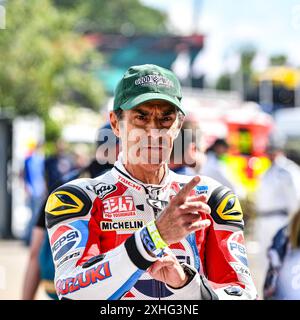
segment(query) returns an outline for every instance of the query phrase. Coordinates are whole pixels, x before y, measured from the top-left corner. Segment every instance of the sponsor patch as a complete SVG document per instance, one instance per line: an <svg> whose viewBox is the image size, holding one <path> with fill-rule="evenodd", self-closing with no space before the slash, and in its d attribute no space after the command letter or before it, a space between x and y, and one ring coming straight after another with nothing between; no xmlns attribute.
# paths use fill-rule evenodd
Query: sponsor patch
<svg viewBox="0 0 300 320"><path fill-rule="evenodd" d="M59 295L66 295L70 293L74 292L87 287L100 281L103 281L107 279L112 276L110 268L109 262L106 262L96 267L86 270L86 271L76 275L76 276L56 281L56 290Z"/></svg>
<svg viewBox="0 0 300 320"><path fill-rule="evenodd" d="M228 240L228 248L231 255L236 261L241 262L244 266L248 267L248 261L246 251L246 249L244 245L244 238L242 233L240 232L238 232L231 235Z"/></svg>
<svg viewBox="0 0 300 320"><path fill-rule="evenodd" d="M118 197L113 197L103 201L103 217L106 219L124 218L125 217L136 216L136 210L132 196L122 196Z"/></svg>
<svg viewBox="0 0 300 320"><path fill-rule="evenodd" d="M107 221L101 221L100 226L101 230L104 231L117 231L134 230L138 230L143 227L145 223L144 222L143 220L129 220L127 221L113 221L115 222Z"/></svg>
<svg viewBox="0 0 300 320"><path fill-rule="evenodd" d="M62 221L72 218L84 216L88 214L92 204L91 200L83 190L77 186L73 185L65 185L55 190L48 198L45 209L46 215L46 224L47 228L50 228Z"/></svg>
<svg viewBox="0 0 300 320"><path fill-rule="evenodd" d="M62 191L57 191L51 194L48 199L45 210L49 213L56 216L60 215L76 213L80 212L83 208L84 204L81 199L80 199L75 195L67 191L60 190Z"/></svg>
<svg viewBox="0 0 300 320"><path fill-rule="evenodd" d="M66 256L58 262L57 267L58 268L66 262L73 259L80 257L81 253L81 251L76 251L74 252L73 252Z"/></svg>
<svg viewBox="0 0 300 320"><path fill-rule="evenodd" d="M229 221L242 221L243 217L242 209L239 202L238 198L233 194L229 194L223 199L219 205L216 210L221 219Z"/></svg>
<svg viewBox="0 0 300 320"><path fill-rule="evenodd" d="M80 222L75 222L69 225L65 225L58 228L52 235L50 239L50 243L51 249L53 255L54 261L57 261L63 257L66 253L75 248L84 247L87 241L88 234L87 223L89 222L79 221ZM82 230L80 233L78 229Z"/></svg>
<svg viewBox="0 0 300 320"><path fill-rule="evenodd" d="M231 262L230 264L236 272L237 273L243 276L246 276L251 277L251 274L249 268L239 263L237 263Z"/></svg>
<svg viewBox="0 0 300 320"><path fill-rule="evenodd" d="M79 232L68 226L64 226L60 227L56 230L51 238L51 243L50 241L52 253L55 261L59 260L62 256L76 246L76 244L79 244L81 237Z"/></svg>
<svg viewBox="0 0 300 320"><path fill-rule="evenodd" d="M219 224L226 225L231 225L243 230L244 226L242 210L238 199L227 187L221 186L214 189L208 200L208 204L211 209L211 215L214 221Z"/></svg>
<svg viewBox="0 0 300 320"><path fill-rule="evenodd" d="M139 191L143 188L142 187L138 185L131 181L130 181L119 175L118 178L119 181L123 183L123 184L132 188L138 191Z"/></svg>
<svg viewBox="0 0 300 320"><path fill-rule="evenodd" d="M197 186L195 187L196 195L205 194L209 193L208 192L208 186L204 185L205 186Z"/></svg>
<svg viewBox="0 0 300 320"><path fill-rule="evenodd" d="M87 189L90 190L94 191L101 200L105 198L108 194L110 194L118 189L117 188L115 185L114 185L103 183L101 182L94 186L88 186Z"/></svg>

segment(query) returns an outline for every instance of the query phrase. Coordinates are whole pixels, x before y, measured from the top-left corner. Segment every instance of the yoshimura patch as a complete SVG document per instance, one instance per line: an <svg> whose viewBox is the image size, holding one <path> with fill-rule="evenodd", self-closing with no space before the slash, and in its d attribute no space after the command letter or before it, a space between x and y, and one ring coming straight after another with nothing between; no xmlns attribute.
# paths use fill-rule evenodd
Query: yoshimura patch
<svg viewBox="0 0 300 320"><path fill-rule="evenodd" d="M46 217L46 224L48 228L50 228L59 222L67 219L81 216L85 216L89 211L91 207L92 203L89 197L79 187L72 185L65 185L55 190L49 197L45 207Z"/></svg>
<svg viewBox="0 0 300 320"><path fill-rule="evenodd" d="M122 218L130 216L136 216L136 210L132 196L120 196L118 197L113 197L103 201L103 217L106 219L111 219Z"/></svg>

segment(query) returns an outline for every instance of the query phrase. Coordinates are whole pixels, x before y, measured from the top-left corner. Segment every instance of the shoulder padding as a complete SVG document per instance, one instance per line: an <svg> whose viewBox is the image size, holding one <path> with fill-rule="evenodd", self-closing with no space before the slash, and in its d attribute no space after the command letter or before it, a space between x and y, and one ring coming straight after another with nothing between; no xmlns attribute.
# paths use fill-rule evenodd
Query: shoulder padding
<svg viewBox="0 0 300 320"><path fill-rule="evenodd" d="M243 215L242 209L239 201L236 195L228 188L223 186L218 186L212 193L208 201L208 205L210 206L211 210L211 215L214 220L217 224L230 225L238 227L242 230L244 228Z"/></svg>
<svg viewBox="0 0 300 320"><path fill-rule="evenodd" d="M47 228L51 228L58 223L67 219L84 216L88 214L90 210L92 205L92 201L84 191L79 187L75 185L66 184L58 188L53 192L52 192L48 198L45 209L46 215L46 224Z"/></svg>

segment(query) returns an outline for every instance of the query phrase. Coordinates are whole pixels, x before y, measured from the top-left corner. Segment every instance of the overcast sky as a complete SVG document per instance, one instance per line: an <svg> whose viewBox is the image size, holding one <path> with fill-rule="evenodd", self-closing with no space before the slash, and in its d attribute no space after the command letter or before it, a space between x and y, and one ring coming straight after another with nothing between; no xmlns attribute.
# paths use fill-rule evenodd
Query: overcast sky
<svg viewBox="0 0 300 320"><path fill-rule="evenodd" d="M190 0L142 0L143 3L160 9L168 13L169 21L169 25L171 29L183 34L189 34L196 28L193 24L193 3L197 1L200 12L196 29L207 36L206 46L207 56L210 58L211 74L216 77L222 70L223 60L226 56L233 54L241 45L250 43L255 45L258 51L266 55L282 53L287 54L293 64L300 66L300 0L230 0L202 0L198 1Z"/></svg>

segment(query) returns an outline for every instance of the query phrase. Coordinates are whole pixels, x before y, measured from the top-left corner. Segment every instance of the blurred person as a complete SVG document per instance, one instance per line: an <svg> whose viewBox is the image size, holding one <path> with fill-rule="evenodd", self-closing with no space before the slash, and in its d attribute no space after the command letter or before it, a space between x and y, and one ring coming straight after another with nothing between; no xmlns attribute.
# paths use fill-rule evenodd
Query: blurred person
<svg viewBox="0 0 300 320"><path fill-rule="evenodd" d="M89 152L89 148L86 144L82 144L82 143L74 146L71 153L74 160L74 165L73 169L77 169L79 170L86 167L89 164L90 160Z"/></svg>
<svg viewBox="0 0 300 320"><path fill-rule="evenodd" d="M174 141L172 152L170 157L169 168L174 172L178 174L193 176L198 172L202 162L203 157L203 153L201 151L200 141L201 139L200 129L197 123L196 123L189 118L186 118L183 124L178 136Z"/></svg>
<svg viewBox="0 0 300 320"><path fill-rule="evenodd" d="M28 202L31 212L31 216L25 230L24 239L26 245L29 245L31 240L31 233L34 226L36 222L40 206L46 195L46 187L44 179L44 156L42 152L42 145L32 141L29 146L29 153L25 160L24 165L23 178L24 176L25 188Z"/></svg>
<svg viewBox="0 0 300 320"><path fill-rule="evenodd" d="M265 274L267 267L267 258L265 253L270 245L273 237L278 230L288 223L289 218L300 208L300 169L298 165L286 157L284 153L284 142L278 139L276 142L272 137L266 151L271 163L270 168L261 176L257 190L255 205L256 207L255 232L254 236L259 245L259 251L258 262L263 273Z"/></svg>
<svg viewBox="0 0 300 320"><path fill-rule="evenodd" d="M24 278L22 294L22 300L34 300L39 285L42 284L48 297L57 300L57 297L53 281L54 279L54 268L49 240L45 224L45 209L46 201L44 197L43 203L39 209L39 216L32 233L32 241L30 247L29 257ZM109 122L99 129L96 141L96 157L89 162L85 167L82 167L83 162L80 162L80 166L63 176L54 183L48 195L55 189L61 185L77 178L86 177L94 178L104 173L108 170L112 168L119 152L119 142L117 138L106 145L105 149L101 150L101 146L105 141L102 140L102 135L107 134L107 130L112 130ZM107 151L112 150L111 157L107 163L101 164L99 163L104 156L103 152L106 148ZM106 133L102 133L104 130Z"/></svg>
<svg viewBox="0 0 300 320"><path fill-rule="evenodd" d="M115 135L120 138L122 151L111 170L94 179L77 179L58 188L49 196L46 206L46 224L51 244L55 271L55 285L59 299L205 299L255 299L257 295L248 266L243 234L243 215L238 199L230 189L207 177L190 177L172 172L167 165L172 149L174 140L178 135L184 119L184 111L181 105L181 88L178 80L171 71L155 65L130 66L116 88L113 110L110 114L110 122Z"/></svg>
<svg viewBox="0 0 300 320"><path fill-rule="evenodd" d="M200 168L200 173L207 176L212 178L236 192L237 191L228 174L226 166L222 160L229 150L229 146L225 139L217 138L214 142L206 151L206 159L205 159L201 169Z"/></svg>
<svg viewBox="0 0 300 320"><path fill-rule="evenodd" d="M55 153L47 157L45 161L45 175L48 189L57 182L62 176L75 169L75 163L74 159L71 154L66 151L66 142L59 138L55 145Z"/></svg>
<svg viewBox="0 0 300 320"><path fill-rule="evenodd" d="M292 218L288 225L280 229L273 238L272 244L268 250L268 254L269 266L264 285L264 299L269 300L281 300L285 299L292 300L300 300L300 210L292 217Z"/></svg>

